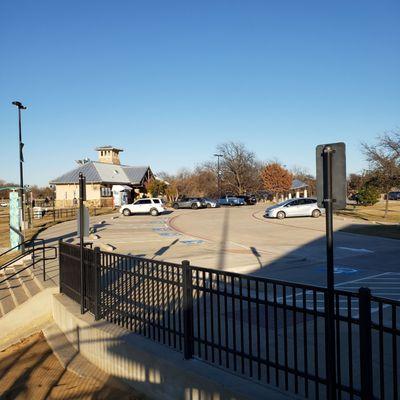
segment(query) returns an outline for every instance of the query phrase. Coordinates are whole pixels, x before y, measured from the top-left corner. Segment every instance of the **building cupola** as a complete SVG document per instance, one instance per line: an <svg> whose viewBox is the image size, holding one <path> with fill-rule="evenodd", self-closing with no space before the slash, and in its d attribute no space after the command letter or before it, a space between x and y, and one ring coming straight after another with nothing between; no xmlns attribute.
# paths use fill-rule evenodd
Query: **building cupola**
<svg viewBox="0 0 400 400"><path fill-rule="evenodd" d="M98 153L98 158L99 162L101 162L111 164L120 165L120 162L119 153L123 151L123 149L119 149L109 145L98 147L95 149Z"/></svg>

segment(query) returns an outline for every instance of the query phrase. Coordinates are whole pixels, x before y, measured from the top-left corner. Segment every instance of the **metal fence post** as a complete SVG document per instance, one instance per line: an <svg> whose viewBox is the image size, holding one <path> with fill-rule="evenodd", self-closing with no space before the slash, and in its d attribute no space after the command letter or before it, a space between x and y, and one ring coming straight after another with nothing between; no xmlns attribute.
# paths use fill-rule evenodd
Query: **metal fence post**
<svg viewBox="0 0 400 400"><path fill-rule="evenodd" d="M182 263L183 285L183 323L184 345L184 358L189 359L193 357L194 347L194 340L193 311L193 295L192 274L192 270L189 261L185 260Z"/></svg>
<svg viewBox="0 0 400 400"><path fill-rule="evenodd" d="M100 277L100 273L101 253L99 247L95 247L94 250L93 274L94 284L94 314L95 320L99 320L100 318L100 283L99 281Z"/></svg>
<svg viewBox="0 0 400 400"><path fill-rule="evenodd" d="M46 279L46 270L45 272L46 266L46 260L45 251L46 251L45 247L45 243L43 241L42 248L42 259L43 275L43 281L47 280Z"/></svg>
<svg viewBox="0 0 400 400"><path fill-rule="evenodd" d="M62 244L62 239L59 239L58 241L59 255L59 289L60 293L64 293L62 292L63 286L63 264L62 249L63 251Z"/></svg>
<svg viewBox="0 0 400 400"><path fill-rule="evenodd" d="M368 400L372 399L373 393L373 384L372 361L372 347L371 324L371 292L369 288L363 287L359 289L359 323L360 321L359 329L360 351L361 387L361 400Z"/></svg>

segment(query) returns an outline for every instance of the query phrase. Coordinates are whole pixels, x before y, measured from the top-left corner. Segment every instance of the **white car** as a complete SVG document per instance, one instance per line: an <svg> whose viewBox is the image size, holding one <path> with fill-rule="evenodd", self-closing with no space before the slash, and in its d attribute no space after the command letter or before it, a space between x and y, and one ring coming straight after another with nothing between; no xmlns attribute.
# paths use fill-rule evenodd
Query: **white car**
<svg viewBox="0 0 400 400"><path fill-rule="evenodd" d="M265 212L265 217L283 219L287 217L292 217L309 216L317 218L323 213L323 209L319 208L317 204L317 200L313 198L298 198L285 201L273 206L267 208Z"/></svg>
<svg viewBox="0 0 400 400"><path fill-rule="evenodd" d="M129 216L133 214L151 214L152 216L156 216L166 211L166 210L161 200L157 198L143 198L145 199L140 199L131 204L121 206L119 211L125 216Z"/></svg>

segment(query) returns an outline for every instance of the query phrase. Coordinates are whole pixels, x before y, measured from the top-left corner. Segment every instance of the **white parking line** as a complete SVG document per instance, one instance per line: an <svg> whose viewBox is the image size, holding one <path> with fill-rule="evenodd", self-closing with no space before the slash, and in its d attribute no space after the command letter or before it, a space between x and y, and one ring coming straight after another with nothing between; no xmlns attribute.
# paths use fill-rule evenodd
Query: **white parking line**
<svg viewBox="0 0 400 400"><path fill-rule="evenodd" d="M346 250L354 252L363 253L374 253L374 251L362 248L358 248L344 247L338 247L338 249Z"/></svg>
<svg viewBox="0 0 400 400"><path fill-rule="evenodd" d="M400 301L400 273L392 272L385 272L378 274L364 277L349 281L342 282L334 286L343 290L349 289L349 292L354 292L358 289L363 286L369 287L373 296L390 297ZM320 292L314 292L310 290L305 290L305 307L309 309L314 309L314 297L315 295L316 310L323 310L325 307L318 304L325 304L324 293ZM351 314L354 318L358 316L358 304L359 300L355 298L350 298L351 306ZM287 304L293 304L293 294L285 295ZM348 298L343 298L339 297L335 302L342 304L348 302ZM304 294L303 290L296 290L295 297L298 298ZM299 305L303 305L303 299L302 298L295 301ZM347 307L338 306L338 310L342 310L349 311ZM370 311L375 312L380 309L377 307L372 307ZM281 296L276 299L280 302L283 302L284 297ZM354 285L358 283L360 285Z"/></svg>

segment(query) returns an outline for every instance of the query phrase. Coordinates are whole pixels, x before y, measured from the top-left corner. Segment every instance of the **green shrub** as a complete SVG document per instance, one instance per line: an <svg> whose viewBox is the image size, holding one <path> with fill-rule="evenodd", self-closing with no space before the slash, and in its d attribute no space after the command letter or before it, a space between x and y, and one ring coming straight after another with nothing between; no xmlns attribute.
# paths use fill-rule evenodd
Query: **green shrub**
<svg viewBox="0 0 400 400"><path fill-rule="evenodd" d="M357 195L359 204L364 205L372 205L376 204L379 200L380 196L380 192L376 187L369 185L365 185L367 186L363 186L358 192Z"/></svg>

